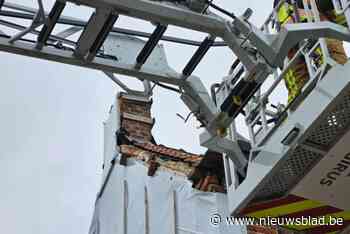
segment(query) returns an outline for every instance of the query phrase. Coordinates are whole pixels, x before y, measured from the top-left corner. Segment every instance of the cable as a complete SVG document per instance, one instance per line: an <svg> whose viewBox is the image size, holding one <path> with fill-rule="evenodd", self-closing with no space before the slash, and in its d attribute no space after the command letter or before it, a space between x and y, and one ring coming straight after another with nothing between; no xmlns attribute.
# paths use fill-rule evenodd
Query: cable
<svg viewBox="0 0 350 234"><path fill-rule="evenodd" d="M210 5L208 4L211 3L215 0L208 0L207 6L203 9L201 13L204 14L208 9Z"/></svg>
<svg viewBox="0 0 350 234"><path fill-rule="evenodd" d="M159 82L153 81L154 84L165 89L167 89L181 94L181 91L179 89L166 85L163 84Z"/></svg>
<svg viewBox="0 0 350 234"><path fill-rule="evenodd" d="M211 7L220 12L232 18L232 19L236 19L236 17L233 13L229 12L221 7L213 3L212 1L208 0L207 0L207 4Z"/></svg>
<svg viewBox="0 0 350 234"><path fill-rule="evenodd" d="M186 118L181 115L182 114L176 113L177 116L183 120L184 120L184 123L187 123L191 116L194 115L194 112L190 112L187 116Z"/></svg>

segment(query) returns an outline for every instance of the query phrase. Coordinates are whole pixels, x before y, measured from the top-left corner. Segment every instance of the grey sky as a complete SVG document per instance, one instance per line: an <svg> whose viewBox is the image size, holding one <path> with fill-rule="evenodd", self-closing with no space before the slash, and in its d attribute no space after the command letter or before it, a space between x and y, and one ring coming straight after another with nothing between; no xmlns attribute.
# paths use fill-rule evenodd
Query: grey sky
<svg viewBox="0 0 350 234"><path fill-rule="evenodd" d="M8 54L0 53L2 70L0 90L0 143L0 168L1 182L0 207L1 233L18 234L26 233L31 234L78 234L87 233L91 218L95 196L100 183L101 166L103 146L103 133L102 122L106 119L109 108L117 91L115 85L100 72L61 64ZM153 112L157 122L153 133L159 143L171 146L180 147L193 152L203 152L198 143L198 134L202 131L195 128L199 124L192 120L185 125L175 114L187 115L188 111L177 95L156 89ZM202 78L207 86L211 83L220 81L227 72L233 60L232 53L227 49L213 49L195 73ZM271 9L271 1L251 0L244 1L218 0L217 3L238 14L243 12L245 8L250 7L254 10L253 22L259 25ZM166 47L169 63L180 70L192 54L195 48L177 46L167 43ZM143 26L137 21L122 17L118 23L119 27L131 27L148 31L148 27ZM168 34L197 39L201 39L205 35L171 28ZM91 11L87 9L81 10L77 7L66 10L64 14L70 14L83 19L87 19ZM37 6L35 1L12 0L11 2L33 6ZM45 2L52 4L54 0L45 0Z"/></svg>

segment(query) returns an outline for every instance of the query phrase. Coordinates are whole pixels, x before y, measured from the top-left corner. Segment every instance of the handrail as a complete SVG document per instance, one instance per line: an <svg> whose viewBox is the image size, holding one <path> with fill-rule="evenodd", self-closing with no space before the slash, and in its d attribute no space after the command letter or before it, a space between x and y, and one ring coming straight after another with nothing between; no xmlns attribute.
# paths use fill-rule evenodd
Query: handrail
<svg viewBox="0 0 350 234"><path fill-rule="evenodd" d="M285 66L281 69L277 68L274 72L274 80L273 82L262 95L255 95L249 102L245 109L246 115L246 124L248 127L251 144L257 147L267 140L265 139L270 136L271 131L274 129L275 125L272 121L266 121L266 117L271 116L271 111L266 108L269 98L278 87L279 87L280 83L288 70L296 64L302 56L303 57L307 66L309 77L309 81L303 88L303 90L312 90L317 83L325 72L328 65L334 64L334 60L330 57L325 39L321 38L315 42L307 40L301 43L300 47L293 57L290 59L285 61ZM261 28L262 31L270 33L271 30L277 31L275 27L278 9L288 1L282 0L273 10L269 15ZM305 5L305 11L309 13L308 22L318 22L321 20L315 0L311 0L311 5ZM323 56L323 61L322 65L318 67L314 67L313 62L313 58L310 56L319 48L321 49ZM277 110L277 113L284 114L289 112L292 105L286 105L285 110ZM242 64L236 64L236 68L231 76L237 76L238 72L238 68ZM333 0L336 1L347 2L346 8L350 6L350 0ZM254 130L259 124L259 133L254 132ZM344 11L348 10L350 13L350 9L345 9ZM240 78L235 77L235 81ZM257 135L259 135L259 140L257 140ZM254 109L250 107L254 105ZM347 25L350 25L349 20ZM249 115L255 115L253 117Z"/></svg>

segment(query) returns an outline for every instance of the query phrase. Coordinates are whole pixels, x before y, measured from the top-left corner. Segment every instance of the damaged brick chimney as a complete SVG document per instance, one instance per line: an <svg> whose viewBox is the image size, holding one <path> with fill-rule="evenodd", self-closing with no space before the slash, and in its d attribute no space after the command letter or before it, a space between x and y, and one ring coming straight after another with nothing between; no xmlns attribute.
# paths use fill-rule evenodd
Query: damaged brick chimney
<svg viewBox="0 0 350 234"><path fill-rule="evenodd" d="M155 176L157 170L161 170L170 171L176 174L187 177L193 182L193 187L199 190L207 192L225 192L224 185L224 169L221 155L208 152L204 155L199 155L187 152L181 149L177 149L158 144L154 140L151 132L155 121L151 115L152 100L140 97L123 94L118 95L118 102L120 117L120 129L116 132L117 140L117 144L120 148L121 155L120 162L121 165L128 166L128 159L132 158L144 163L148 168L148 176Z"/></svg>
<svg viewBox="0 0 350 234"><path fill-rule="evenodd" d="M154 124L154 120L151 115L152 100L150 99L139 97L134 97L129 95L125 95L121 94L118 98L119 107L120 109L121 123L121 127L127 131L130 137L140 141L149 142L153 141L153 139L151 131Z"/></svg>

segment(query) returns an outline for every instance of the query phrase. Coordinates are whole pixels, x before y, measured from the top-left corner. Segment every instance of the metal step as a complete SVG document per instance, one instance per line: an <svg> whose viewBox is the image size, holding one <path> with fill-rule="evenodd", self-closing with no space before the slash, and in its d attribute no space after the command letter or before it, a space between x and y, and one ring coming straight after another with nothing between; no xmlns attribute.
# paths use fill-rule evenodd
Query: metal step
<svg viewBox="0 0 350 234"><path fill-rule="evenodd" d="M3 5L5 0L0 0L0 11Z"/></svg>
<svg viewBox="0 0 350 234"><path fill-rule="evenodd" d="M56 24L66 5L66 4L67 3L63 2L56 1L53 7L50 12L45 24L41 30L37 40L37 48L39 48L39 49L43 47L47 41L53 30Z"/></svg>
<svg viewBox="0 0 350 234"><path fill-rule="evenodd" d="M198 48L195 53L187 64L183 70L182 74L186 77L190 76L196 68L205 55L213 44L214 44L215 38L216 37L207 37L201 44Z"/></svg>
<svg viewBox="0 0 350 234"><path fill-rule="evenodd" d="M75 50L74 55L79 58L85 58L89 61L93 60L109 33L117 19L118 19L118 15L115 14L111 11L107 9L101 8L97 8L90 18L87 24L78 41L77 46Z"/></svg>
<svg viewBox="0 0 350 234"><path fill-rule="evenodd" d="M149 57L154 49L158 44L161 39L167 28L168 27L160 24L158 24L156 28L147 42L141 51L138 55L136 59L136 68L139 69L140 69L142 65L146 62Z"/></svg>

